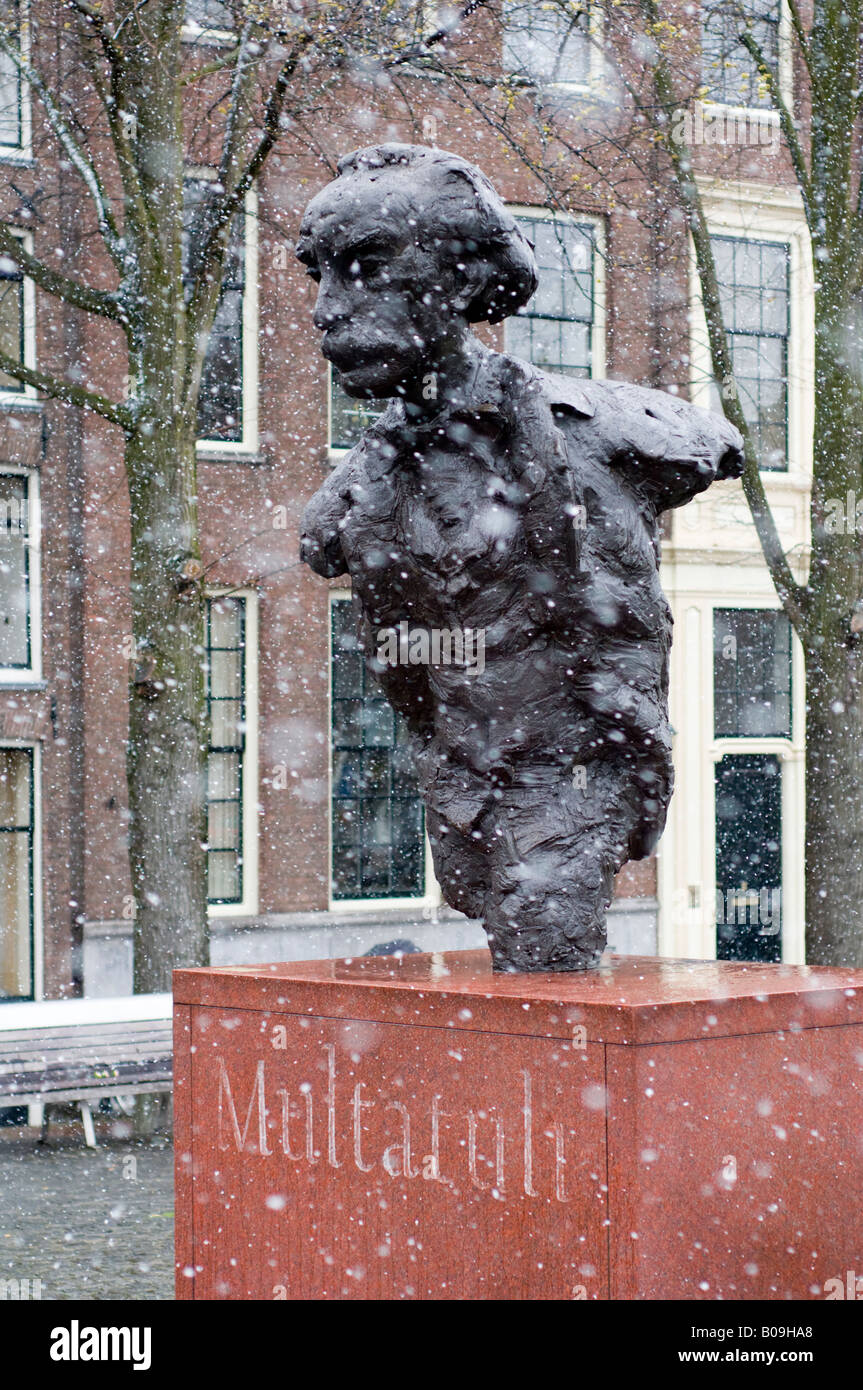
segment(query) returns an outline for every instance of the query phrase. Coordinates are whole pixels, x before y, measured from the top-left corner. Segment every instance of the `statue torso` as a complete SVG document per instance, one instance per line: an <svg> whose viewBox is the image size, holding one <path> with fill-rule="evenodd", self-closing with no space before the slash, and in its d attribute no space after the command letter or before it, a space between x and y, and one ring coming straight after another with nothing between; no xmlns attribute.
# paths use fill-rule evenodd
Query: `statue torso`
<svg viewBox="0 0 863 1390"><path fill-rule="evenodd" d="M455 747L476 747L476 724L483 725L484 740L505 759L547 743L555 723L563 730L594 704L611 720L620 685L628 685L650 701L652 718L666 686L670 615L658 578L657 522L653 508L607 465L601 440L591 437L591 424L562 415L556 419L538 400L506 402L478 400L476 407L410 429L399 406L391 408L346 460L340 545L368 623L372 650L380 631L407 622L411 628L484 631L484 671L468 671L447 663L426 668L433 697L446 705L446 734ZM398 669L385 682L392 695L399 682ZM530 418L540 407L542 424Z"/></svg>

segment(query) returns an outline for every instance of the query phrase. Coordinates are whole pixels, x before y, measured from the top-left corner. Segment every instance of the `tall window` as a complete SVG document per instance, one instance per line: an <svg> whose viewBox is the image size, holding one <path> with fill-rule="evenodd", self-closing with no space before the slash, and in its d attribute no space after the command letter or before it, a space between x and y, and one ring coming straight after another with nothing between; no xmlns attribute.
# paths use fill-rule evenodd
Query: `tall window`
<svg viewBox="0 0 863 1390"><path fill-rule="evenodd" d="M246 604L242 597L211 598L207 604L206 627L206 690L209 727L208 778L208 897L212 904L240 903L243 899L243 778L246 749L247 694L246 689Z"/></svg>
<svg viewBox="0 0 863 1390"><path fill-rule="evenodd" d="M244 436L243 403L244 375L245 213L240 213L234 220L227 252L219 302L209 341L201 382L198 409L198 438L203 441L218 443L241 443ZM206 218L201 219L202 203L212 196L213 182L204 178L188 178L184 185L184 277L189 290L195 270L195 256L203 244L202 228L206 228ZM190 234L194 223L198 229L194 238Z"/></svg>
<svg viewBox="0 0 863 1390"><path fill-rule="evenodd" d="M592 338L594 319L594 235L591 227L563 219L519 216L518 221L525 235L533 242L539 271L538 288L529 303L506 323L506 343L508 351L546 370L579 377L591 377L593 368Z"/></svg>
<svg viewBox="0 0 863 1390"><path fill-rule="evenodd" d="M32 998L34 990L33 925L33 755L32 749L0 748L0 999Z"/></svg>
<svg viewBox="0 0 863 1390"><path fill-rule="evenodd" d="M531 79L538 84L583 86L589 81L591 64L590 11L586 0L512 0L504 0L504 67L507 72Z"/></svg>
<svg viewBox="0 0 863 1390"><path fill-rule="evenodd" d="M26 475L0 473L0 668L10 670L26 670L32 667L30 545L29 524L29 481Z"/></svg>
<svg viewBox="0 0 863 1390"><path fill-rule="evenodd" d="M740 33L749 30L769 65L778 74L780 37L780 0L707 0L702 9L702 79L708 100L732 106L745 107L770 107L772 103L753 58L739 40Z"/></svg>
<svg viewBox="0 0 863 1390"><path fill-rule="evenodd" d="M357 612L351 599L332 603L332 898L353 899L421 896L425 893L424 818L403 720L396 714L376 680L368 673L357 633Z"/></svg>
<svg viewBox="0 0 863 1390"><path fill-rule="evenodd" d="M791 633L789 620L783 612L766 609L715 609L714 614L714 716L716 737L791 737Z"/></svg>
<svg viewBox="0 0 863 1390"><path fill-rule="evenodd" d="M24 143L23 102L24 97L23 86L20 70L13 57L4 52L0 52L0 148L19 149ZM0 32L11 45L20 51L22 35L21 7L17 0L0 0Z"/></svg>
<svg viewBox="0 0 863 1390"><path fill-rule="evenodd" d="M782 763L776 751L753 743L751 752L725 751L715 765L716 889L716 947L717 959L779 961L782 953ZM717 739L790 739L792 732L792 674L791 629L787 616L776 609L714 609L714 731Z"/></svg>
<svg viewBox="0 0 863 1390"><path fill-rule="evenodd" d="M17 265L8 257L0 256L0 348L10 357L23 363L25 359L25 322L24 277ZM0 394L21 394L22 386L19 380L0 370Z"/></svg>
<svg viewBox="0 0 863 1390"><path fill-rule="evenodd" d="M788 431L788 356L790 329L790 252L788 244L715 235L711 239L717 271L724 321L729 336L736 384L762 469L781 470L787 469Z"/></svg>

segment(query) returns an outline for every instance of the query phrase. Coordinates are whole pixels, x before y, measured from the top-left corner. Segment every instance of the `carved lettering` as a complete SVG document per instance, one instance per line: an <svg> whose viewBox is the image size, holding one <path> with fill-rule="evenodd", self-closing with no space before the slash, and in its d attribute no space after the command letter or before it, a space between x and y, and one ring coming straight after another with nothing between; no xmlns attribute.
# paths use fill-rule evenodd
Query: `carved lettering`
<svg viewBox="0 0 863 1390"><path fill-rule="evenodd" d="M267 1144L267 1115L265 1095L265 1073L263 1060L259 1061L256 1068L256 1078L246 1114L245 1124L241 1133L224 1058L220 1058L218 1103L219 1145L222 1149L229 1147L228 1139L224 1136L223 1119L224 1112L223 1099L227 1104L235 1145L238 1152L244 1152L253 1114L257 1107L258 1151L262 1156L268 1156L271 1152Z"/></svg>
<svg viewBox="0 0 863 1390"><path fill-rule="evenodd" d="M442 1121L453 1121L451 1132L457 1141L449 1160L462 1166L463 1177L475 1190L502 1198L506 1194L507 1162L513 1163L514 1146L507 1147L506 1114L477 1104L443 1108L444 1096L433 1094L427 1109L417 1097L409 1104L404 1100L368 1098L368 1082L355 1080L351 1091L339 1083L337 1046L329 1042L321 1044L327 1079L317 1092L319 1115L326 1115L326 1165L334 1170L351 1163L363 1175L381 1168L391 1179L437 1181L456 1192L461 1185L456 1175L445 1175L442 1168ZM534 1083L530 1072L522 1068L521 1129L523 1195L568 1204L573 1200L566 1148L568 1127L552 1118L541 1132L551 1145L535 1147ZM218 1102L218 1141L220 1148L269 1157L267 1089L267 1066L284 1064L258 1059L249 1100L231 1079L223 1057L217 1060ZM283 1086L275 1090L281 1107L279 1152L291 1163L310 1165L323 1161L323 1144L315 1148L315 1086L306 1080L292 1091ZM375 1149L370 1115L379 1105L397 1118L397 1134L382 1148ZM414 1156L414 1120L429 1128L420 1131L430 1136L430 1152ZM282 1024L270 1029L270 1043L279 1053L286 1049L290 1031ZM518 1110L514 1111L510 1132L517 1146Z"/></svg>
<svg viewBox="0 0 863 1390"><path fill-rule="evenodd" d="M353 1126L354 1148L354 1159L357 1169L362 1172L370 1172L374 1166L373 1162L368 1164L363 1162L361 1149L362 1131L362 1109L374 1109L374 1101L364 1101L361 1096L364 1083L360 1082L355 1085L353 1099Z"/></svg>
<svg viewBox="0 0 863 1390"><path fill-rule="evenodd" d="M410 1116L406 1106L401 1101L393 1101L388 1103L386 1108L396 1110L400 1117L402 1132L401 1142L389 1146L384 1152L382 1163L387 1172L392 1176L417 1177L417 1172L411 1167L411 1139Z"/></svg>
<svg viewBox="0 0 863 1390"><path fill-rule="evenodd" d="M524 1088L524 1099L522 1108L524 1131L524 1194L530 1196L538 1195L533 1186L533 1143L532 1128L533 1122L532 1099L532 1082L529 1072L525 1070L522 1072Z"/></svg>

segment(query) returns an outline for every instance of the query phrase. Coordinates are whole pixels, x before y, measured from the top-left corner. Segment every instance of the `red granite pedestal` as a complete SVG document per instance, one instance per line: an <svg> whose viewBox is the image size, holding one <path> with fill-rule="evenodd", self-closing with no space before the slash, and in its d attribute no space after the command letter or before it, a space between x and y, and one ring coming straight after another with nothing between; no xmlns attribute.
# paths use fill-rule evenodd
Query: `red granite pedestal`
<svg viewBox="0 0 863 1390"><path fill-rule="evenodd" d="M863 1277L863 972L619 957L589 975L493 975L485 952L178 971L176 977L177 1297L203 1299L811 1299Z"/></svg>

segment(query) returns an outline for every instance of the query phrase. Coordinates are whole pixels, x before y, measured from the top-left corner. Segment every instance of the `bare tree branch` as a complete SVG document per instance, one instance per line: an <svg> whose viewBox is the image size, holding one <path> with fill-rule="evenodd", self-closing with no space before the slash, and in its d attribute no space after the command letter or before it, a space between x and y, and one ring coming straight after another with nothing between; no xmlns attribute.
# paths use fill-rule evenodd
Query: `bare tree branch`
<svg viewBox="0 0 863 1390"><path fill-rule="evenodd" d="M127 407L66 379L26 365L0 348L0 369L11 377L53 398L91 410L127 432L133 424L133 412Z"/></svg>
<svg viewBox="0 0 863 1390"><path fill-rule="evenodd" d="M108 292L96 290L54 270L26 250L20 237L16 236L7 225L0 223L0 251L19 266L22 272L48 293L79 309L107 318L122 325L126 324L126 313L117 296Z"/></svg>
<svg viewBox="0 0 863 1390"><path fill-rule="evenodd" d="M811 57L811 48L808 35L802 23L797 0L786 0L793 28L800 52L804 62L809 80L815 95L819 89Z"/></svg>
<svg viewBox="0 0 863 1390"><path fill-rule="evenodd" d="M739 36L739 41L756 62L760 74L765 82L774 105L778 113L781 127L785 137L797 181L799 186L810 233L814 236L816 231L816 221L813 208L810 176L793 117L782 94L777 75L767 62L762 49L748 30Z"/></svg>
<svg viewBox="0 0 863 1390"><path fill-rule="evenodd" d="M190 332L191 357L187 378L189 385L194 381L195 354L199 354L197 329L206 307L224 257L224 250L230 224L243 205L245 196L262 168L279 134L279 123L289 85L302 55L311 42L312 34L304 33L298 37L295 47L278 72L265 107L261 136L255 149L240 173L234 173L231 186L227 186L213 217L199 263L198 272L187 310ZM228 174L239 153L223 149L222 169ZM235 83L233 96L239 100L240 92Z"/></svg>
<svg viewBox="0 0 863 1390"><path fill-rule="evenodd" d="M179 79L179 84L182 89L190 86L206 77L219 72L230 66L237 58L239 51L239 47L235 47L220 58L190 70Z"/></svg>
<svg viewBox="0 0 863 1390"><path fill-rule="evenodd" d="M83 0L71 0L72 5L90 24L97 35L110 64L119 68L122 66L122 53L110 32L105 16Z"/></svg>
<svg viewBox="0 0 863 1390"><path fill-rule="evenodd" d="M131 232L140 237L153 229L132 149L129 129L126 124L129 114L126 110L125 58L121 48L113 39L104 18L83 0L71 0L74 7L93 28L100 42L108 65L109 85L107 90L97 62L91 56L85 43L83 47L84 63L108 119L112 145L117 162L123 186L126 221L125 231L127 238Z"/></svg>
<svg viewBox="0 0 863 1390"><path fill-rule="evenodd" d="M785 553L767 498L756 453L735 380L733 359L725 327L718 281L709 230L700 193L693 174L692 154L687 144L668 138L662 140L670 160L693 240L714 374L723 383L723 411L744 438L744 469L742 483L765 560L783 608L802 640L806 637L808 590L796 581ZM653 71L658 100L663 108L668 108L675 100L666 58L661 58ZM653 0L645 0L649 9L654 10Z"/></svg>
<svg viewBox="0 0 863 1390"><path fill-rule="evenodd" d="M109 199L95 168L82 151L42 77L24 59L18 48L0 31L0 51L12 60L32 90L37 92L52 131L87 188L94 202L103 239L110 255L122 273L124 267L124 242L117 225Z"/></svg>

